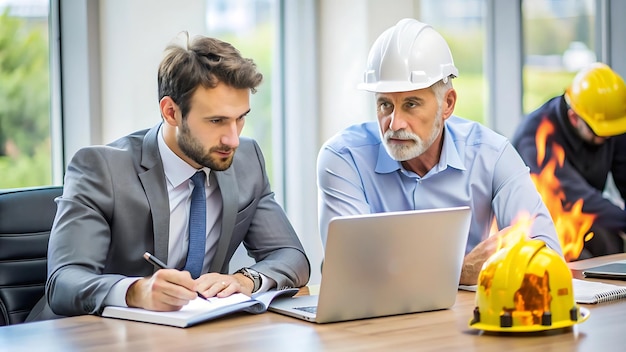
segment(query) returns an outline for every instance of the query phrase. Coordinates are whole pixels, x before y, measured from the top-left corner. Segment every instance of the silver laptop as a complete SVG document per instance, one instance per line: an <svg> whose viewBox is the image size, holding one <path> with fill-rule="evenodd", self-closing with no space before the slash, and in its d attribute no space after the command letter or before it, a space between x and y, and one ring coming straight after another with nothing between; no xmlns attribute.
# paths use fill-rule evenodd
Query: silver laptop
<svg viewBox="0 0 626 352"><path fill-rule="evenodd" d="M274 299L269 308L275 312L317 323L324 323L444 309L451 307L455 302L470 225L471 215L469 207L448 208L381 213L333 218L329 224L319 295Z"/></svg>

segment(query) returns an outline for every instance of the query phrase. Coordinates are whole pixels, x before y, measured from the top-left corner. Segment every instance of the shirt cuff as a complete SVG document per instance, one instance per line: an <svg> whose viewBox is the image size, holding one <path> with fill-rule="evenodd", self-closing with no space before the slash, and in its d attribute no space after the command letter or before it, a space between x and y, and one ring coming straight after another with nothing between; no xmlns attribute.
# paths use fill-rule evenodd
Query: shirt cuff
<svg viewBox="0 0 626 352"><path fill-rule="evenodd" d="M111 288L109 292L106 296L104 300L104 306L111 306L128 307L126 300L126 294L130 286L142 277L129 277L121 280L114 284Z"/></svg>
<svg viewBox="0 0 626 352"><path fill-rule="evenodd" d="M254 293L266 292L275 287L276 287L276 282L272 279L261 273L259 273L261 277L261 287L255 292Z"/></svg>

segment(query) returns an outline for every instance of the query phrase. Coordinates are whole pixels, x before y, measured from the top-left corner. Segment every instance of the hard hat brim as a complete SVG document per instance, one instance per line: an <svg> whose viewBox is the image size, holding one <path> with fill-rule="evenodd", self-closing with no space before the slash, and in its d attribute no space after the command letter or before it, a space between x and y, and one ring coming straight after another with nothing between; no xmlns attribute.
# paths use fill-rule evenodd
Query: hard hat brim
<svg viewBox="0 0 626 352"><path fill-rule="evenodd" d="M361 83L357 85L357 89L377 93L383 93L406 92L413 91L430 87L432 85L424 84L417 84L404 81L380 81L375 83Z"/></svg>
<svg viewBox="0 0 626 352"><path fill-rule="evenodd" d="M510 327L502 327L479 322L472 324L470 319L468 326L474 329L495 332L537 332L557 329L569 327L585 321L589 318L590 312L586 307L579 307L580 311L580 319L576 321L566 320L554 322L551 326L545 326L537 324L533 325L516 326Z"/></svg>
<svg viewBox="0 0 626 352"><path fill-rule="evenodd" d="M587 121L587 119L584 119L596 135L602 137L610 137L626 133L626 116L625 116L617 120L607 121Z"/></svg>

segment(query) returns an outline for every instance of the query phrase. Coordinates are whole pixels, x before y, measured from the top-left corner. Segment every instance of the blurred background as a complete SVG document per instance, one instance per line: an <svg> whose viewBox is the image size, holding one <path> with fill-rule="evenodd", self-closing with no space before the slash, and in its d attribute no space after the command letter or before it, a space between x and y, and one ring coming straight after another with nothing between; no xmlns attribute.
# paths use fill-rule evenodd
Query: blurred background
<svg viewBox="0 0 626 352"><path fill-rule="evenodd" d="M353 123L376 119L372 95L357 90L370 46L379 34L402 18L413 17L431 25L447 39L460 74L453 82L459 94L455 114L484 124L510 138L521 118L553 96L562 94L578 69L597 60L611 65L623 77L626 73L626 42L617 38L626 31L626 23L616 16L626 13L626 2L609 0L301 0L0 0L0 189L62 184L64 169L77 149L86 145L105 144L135 130L152 127L160 121L155 74L164 48L180 31L213 36L232 43L247 57L253 58L266 79L252 99L252 109L242 134L256 138L263 149L276 199L284 206L310 257L314 270L310 283L319 283L322 252L317 223L316 156L322 143L343 128ZM236 260L248 260L243 252Z"/></svg>

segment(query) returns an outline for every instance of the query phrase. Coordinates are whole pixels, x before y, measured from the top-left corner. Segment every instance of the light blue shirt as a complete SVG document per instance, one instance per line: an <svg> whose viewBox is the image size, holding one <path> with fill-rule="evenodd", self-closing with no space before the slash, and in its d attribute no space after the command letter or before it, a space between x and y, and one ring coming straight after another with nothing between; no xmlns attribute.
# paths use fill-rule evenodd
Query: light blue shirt
<svg viewBox="0 0 626 352"><path fill-rule="evenodd" d="M529 169L507 139L482 125L459 117L452 116L445 121L443 146L439 162L422 177L403 168L401 163L392 159L386 151L382 143L377 122L369 122L349 127L327 141L320 150L317 163L319 199L319 223L322 242L325 247L329 221L335 216L421 209L468 206L472 209L472 215L466 253L472 250L476 245L489 236L492 221L495 217L499 229L512 225L523 211L535 217L529 236L543 241L551 248L562 254L561 248L552 219L529 174ZM426 235L429 229L423 229Z"/></svg>

